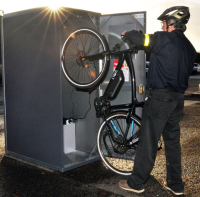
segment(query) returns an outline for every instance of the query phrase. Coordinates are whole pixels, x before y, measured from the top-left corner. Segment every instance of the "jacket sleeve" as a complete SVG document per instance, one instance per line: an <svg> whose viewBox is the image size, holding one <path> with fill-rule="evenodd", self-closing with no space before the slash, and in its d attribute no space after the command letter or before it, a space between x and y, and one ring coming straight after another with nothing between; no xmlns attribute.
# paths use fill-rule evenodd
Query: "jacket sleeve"
<svg viewBox="0 0 200 197"><path fill-rule="evenodd" d="M139 32L135 30L131 30L133 31L127 31L125 35L127 39L128 39L131 44L138 46L145 46L146 50L150 52L154 51L155 49L155 45L160 39L159 33L155 32L157 33L151 34L144 34Z"/></svg>

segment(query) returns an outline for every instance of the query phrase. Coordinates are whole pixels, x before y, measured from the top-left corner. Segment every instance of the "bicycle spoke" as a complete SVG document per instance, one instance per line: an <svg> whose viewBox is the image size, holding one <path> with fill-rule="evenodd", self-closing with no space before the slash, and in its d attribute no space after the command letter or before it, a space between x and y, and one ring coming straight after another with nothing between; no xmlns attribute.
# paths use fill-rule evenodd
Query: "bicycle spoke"
<svg viewBox="0 0 200 197"><path fill-rule="evenodd" d="M124 138L125 136L125 132L123 131L126 131L122 128L120 128L124 126L124 123L123 125L122 120L120 118L121 122L120 124L119 121L117 118L115 119L118 126L120 130L122 135L123 135Z"/></svg>

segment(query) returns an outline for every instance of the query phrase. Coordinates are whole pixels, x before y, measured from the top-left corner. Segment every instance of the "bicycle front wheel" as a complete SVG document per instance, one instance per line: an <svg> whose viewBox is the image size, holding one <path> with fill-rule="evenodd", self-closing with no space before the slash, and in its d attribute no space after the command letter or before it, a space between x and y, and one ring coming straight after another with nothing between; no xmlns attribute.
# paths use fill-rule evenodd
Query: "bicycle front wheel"
<svg viewBox="0 0 200 197"><path fill-rule="evenodd" d="M130 124L127 129L127 113L121 112L112 114L106 118L106 119L101 125L98 134L97 141L97 145L100 156L102 160L108 168L117 173L123 175L130 175L133 169L134 164L134 160L136 153L139 137L139 130L141 123L136 117L132 116ZM126 142L124 145L124 138ZM127 130L127 136L125 133Z"/></svg>
<svg viewBox="0 0 200 197"><path fill-rule="evenodd" d="M95 55L104 52L108 50L108 45L106 40L102 38L100 34L94 30L86 28L82 28L75 31L69 35L64 44L62 51L62 68L65 75L70 84L77 88L82 89L88 89L96 86L100 84L104 79L108 71L109 61L105 54L102 58L97 60L82 60L81 57L86 56Z"/></svg>

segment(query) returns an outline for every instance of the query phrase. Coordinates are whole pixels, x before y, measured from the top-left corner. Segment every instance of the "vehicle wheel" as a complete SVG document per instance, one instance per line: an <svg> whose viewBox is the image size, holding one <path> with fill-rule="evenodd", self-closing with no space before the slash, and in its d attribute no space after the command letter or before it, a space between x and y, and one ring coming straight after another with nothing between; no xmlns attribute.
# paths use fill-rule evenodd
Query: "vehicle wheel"
<svg viewBox="0 0 200 197"><path fill-rule="evenodd" d="M102 123L98 132L97 143L98 150L101 158L107 167L113 171L119 174L124 175L130 175L133 169L135 156L139 138L139 129L141 124L140 121L133 116L131 118L131 123L128 129L127 140L127 144L123 145L124 140L125 132L127 128L127 113L121 112L117 112L119 113L112 114L103 122Z"/></svg>
<svg viewBox="0 0 200 197"><path fill-rule="evenodd" d="M97 54L108 50L108 46L107 42L99 33L94 30L87 28L82 28L75 31L69 35L65 42L63 46L62 53L62 68L65 75L70 84L77 88L82 89L88 89L94 87L98 85L103 81L106 76L108 70L109 64L109 59L106 55L102 56L102 59L94 60L88 61L90 60L85 60L85 61L80 58L82 56L88 56Z"/></svg>

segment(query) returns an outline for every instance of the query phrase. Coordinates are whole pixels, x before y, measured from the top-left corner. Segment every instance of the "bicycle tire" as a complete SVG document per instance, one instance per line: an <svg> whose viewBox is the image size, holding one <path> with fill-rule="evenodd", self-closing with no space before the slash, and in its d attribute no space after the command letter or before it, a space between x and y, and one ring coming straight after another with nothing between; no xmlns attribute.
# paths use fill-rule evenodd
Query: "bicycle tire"
<svg viewBox="0 0 200 197"><path fill-rule="evenodd" d="M126 146L121 145L122 141L122 136L124 135L126 126L127 126L127 113L123 112L117 112L117 113L109 115L106 119L107 120L103 121L98 132L97 141L97 145L99 154L104 164L111 170L118 174L123 175L130 175L132 171L134 164L134 159L136 154L137 146L139 138L139 129L141 124L140 122L136 117L132 116L131 117L132 122L128 132L127 138L132 136L131 140L132 144L130 147L130 145ZM111 125L109 126L109 128L107 124Z"/></svg>
<svg viewBox="0 0 200 197"><path fill-rule="evenodd" d="M88 61L88 60L84 61L80 60L80 56L85 56L94 55L108 50L108 44L106 40L96 31L92 29L88 28L80 28L71 33L66 40L63 46L62 51L62 69L67 79L71 85L77 88L86 90L94 87L100 85L106 76L108 71L109 63L109 57L104 56L103 59L99 60Z"/></svg>

